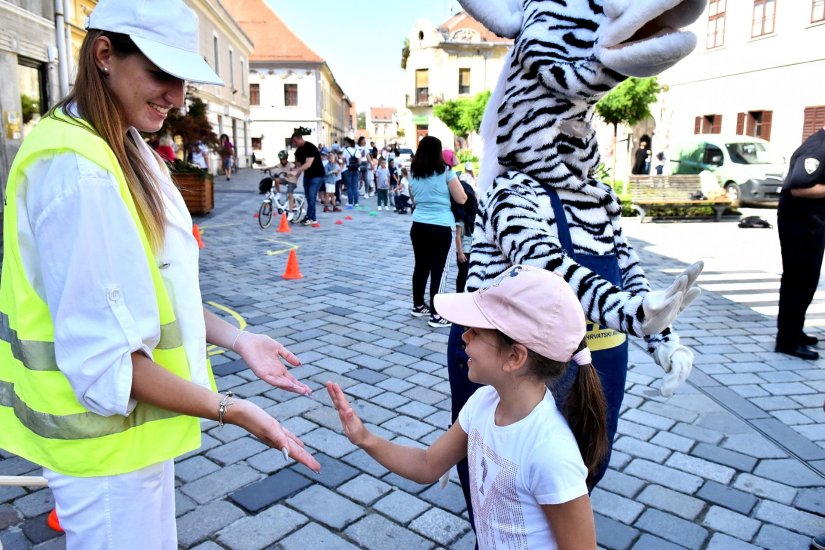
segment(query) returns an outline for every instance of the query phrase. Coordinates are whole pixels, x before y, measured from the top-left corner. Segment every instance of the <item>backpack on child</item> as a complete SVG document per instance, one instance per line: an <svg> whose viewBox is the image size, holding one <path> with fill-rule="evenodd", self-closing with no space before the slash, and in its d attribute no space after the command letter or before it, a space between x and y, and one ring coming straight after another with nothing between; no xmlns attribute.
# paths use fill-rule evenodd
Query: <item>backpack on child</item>
<svg viewBox="0 0 825 550"><path fill-rule="evenodd" d="M350 147L351 148L347 148L346 152L350 155L348 160L347 169L350 170L358 170L360 162L356 155L355 149Z"/></svg>

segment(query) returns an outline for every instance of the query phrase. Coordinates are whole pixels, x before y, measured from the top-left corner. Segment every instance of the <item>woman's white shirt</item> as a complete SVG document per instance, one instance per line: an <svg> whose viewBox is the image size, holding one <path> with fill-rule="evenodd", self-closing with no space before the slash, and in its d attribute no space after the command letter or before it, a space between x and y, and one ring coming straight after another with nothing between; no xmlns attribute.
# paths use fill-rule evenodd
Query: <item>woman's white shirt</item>
<svg viewBox="0 0 825 550"><path fill-rule="evenodd" d="M22 174L17 191L18 229L19 247L23 268L36 293L47 303L54 324L55 356L59 368L68 379L80 403L91 411L104 416L130 414L137 402L130 398L132 380L131 352L140 351L150 357L160 338L160 321L152 279L138 232L122 198L115 177L84 157L73 153L65 153L37 160ZM162 172L151 151L134 129L130 129L142 153L161 181L166 218L166 235L163 248L155 255L181 331L193 381L209 388L206 360L205 326L198 280L198 247L191 233L192 222L181 196L167 175Z"/></svg>

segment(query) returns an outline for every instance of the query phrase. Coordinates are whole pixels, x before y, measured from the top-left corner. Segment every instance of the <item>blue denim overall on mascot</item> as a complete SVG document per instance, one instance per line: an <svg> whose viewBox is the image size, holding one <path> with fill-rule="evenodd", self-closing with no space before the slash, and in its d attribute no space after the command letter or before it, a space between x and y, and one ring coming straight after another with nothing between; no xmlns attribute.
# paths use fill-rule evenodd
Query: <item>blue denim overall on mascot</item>
<svg viewBox="0 0 825 550"><path fill-rule="evenodd" d="M628 361L628 347L626 335L614 330L588 322L586 337L592 356L594 366L602 383L607 405L607 430L609 445L609 451L594 479L594 486L601 480L608 466L618 422L619 414L624 395ZM592 255L575 253L567 221L562 204L555 190L546 188L554 211L559 240L567 255L577 262L618 287L622 287L622 278L618 258L614 255ZM565 373L551 388L559 409L563 411L563 403L571 388L579 367L574 363L570 363Z"/></svg>
<svg viewBox="0 0 825 550"><path fill-rule="evenodd" d="M628 359L628 346L626 336L620 332L588 322L586 336L593 359L593 364L601 380L607 404L607 427L610 449L594 479L594 486L601 480L608 466L625 389ZM467 357L461 337L466 328L454 324L449 335L447 356L452 405L452 423L456 422L459 412L471 395L482 386L469 380L467 369ZM574 253L568 225L561 202L555 190L547 188L554 211L560 243L568 255L578 263L617 286L622 286L621 273L617 257L613 255L600 256ZM559 410L563 410L563 403L571 388L579 369L575 363L570 363L564 375L550 387ZM464 494L471 523L474 521L469 488L468 464L466 458L456 465Z"/></svg>

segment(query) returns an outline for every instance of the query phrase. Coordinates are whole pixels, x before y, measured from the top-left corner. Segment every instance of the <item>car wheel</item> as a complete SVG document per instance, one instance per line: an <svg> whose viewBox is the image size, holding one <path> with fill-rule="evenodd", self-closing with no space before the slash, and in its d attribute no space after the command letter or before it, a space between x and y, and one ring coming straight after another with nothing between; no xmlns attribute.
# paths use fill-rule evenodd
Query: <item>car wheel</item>
<svg viewBox="0 0 825 550"><path fill-rule="evenodd" d="M735 183L729 183L725 185L725 190L728 197L732 202L735 206L739 205L741 198L741 193L739 185Z"/></svg>

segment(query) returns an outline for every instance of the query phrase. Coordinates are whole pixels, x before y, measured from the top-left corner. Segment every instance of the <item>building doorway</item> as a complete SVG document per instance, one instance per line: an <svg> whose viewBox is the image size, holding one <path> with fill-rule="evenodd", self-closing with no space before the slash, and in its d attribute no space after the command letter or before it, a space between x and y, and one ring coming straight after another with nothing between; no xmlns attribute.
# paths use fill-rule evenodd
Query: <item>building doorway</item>
<svg viewBox="0 0 825 550"><path fill-rule="evenodd" d="M47 81L44 64L24 58L18 58L18 82L21 105L22 122L20 139L24 138L46 112L49 104Z"/></svg>
<svg viewBox="0 0 825 550"><path fill-rule="evenodd" d="M428 136L428 125L416 125L416 149L422 138Z"/></svg>

